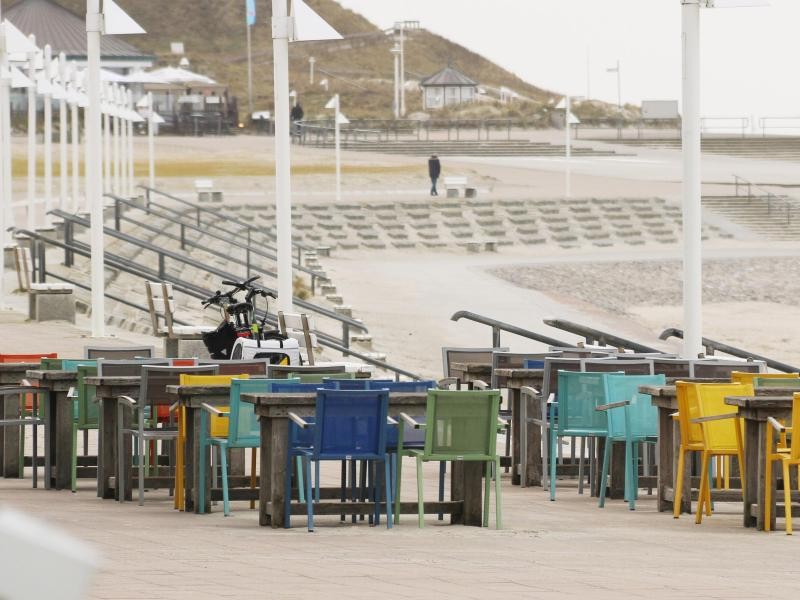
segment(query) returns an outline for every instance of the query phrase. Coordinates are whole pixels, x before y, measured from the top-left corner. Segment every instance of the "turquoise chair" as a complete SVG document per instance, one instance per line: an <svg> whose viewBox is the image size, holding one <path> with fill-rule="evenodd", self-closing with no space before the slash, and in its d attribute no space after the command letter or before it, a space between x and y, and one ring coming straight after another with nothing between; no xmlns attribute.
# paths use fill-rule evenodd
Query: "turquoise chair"
<svg viewBox="0 0 800 600"><path fill-rule="evenodd" d="M634 511L638 490L639 466L639 444L644 443L655 444L658 440L658 415L656 407L652 405L650 396L639 393L639 387L646 385L657 386L666 384L665 375L623 375L613 374L605 377L605 403L595 409L607 416L607 431L600 484L598 506L602 508L605 504L606 488L612 446L614 442L625 442L625 499L629 504L629 509Z"/></svg>
<svg viewBox="0 0 800 600"><path fill-rule="evenodd" d="M213 407L205 406L201 416L201 431L199 443L199 455L204 456L210 446L220 448L220 457L224 516L230 516L230 510L227 459L227 450L234 448L260 448L260 428L253 404L241 401L242 393L271 393L273 384L299 384L299 378L274 380L266 379L233 379L231 383L229 412L225 412ZM214 437L209 435L209 414L229 420L227 437ZM198 506L205 507L205 486L201 485L198 488ZM206 460L201 460L199 466L199 481L206 481Z"/></svg>
<svg viewBox="0 0 800 600"><path fill-rule="evenodd" d="M605 403L605 379L610 373L558 371L558 394L556 400L549 404L549 419L551 424L550 449L550 500L554 502L556 493L556 483L557 449L562 437L580 438L607 437L607 420L603 413L595 409Z"/></svg>

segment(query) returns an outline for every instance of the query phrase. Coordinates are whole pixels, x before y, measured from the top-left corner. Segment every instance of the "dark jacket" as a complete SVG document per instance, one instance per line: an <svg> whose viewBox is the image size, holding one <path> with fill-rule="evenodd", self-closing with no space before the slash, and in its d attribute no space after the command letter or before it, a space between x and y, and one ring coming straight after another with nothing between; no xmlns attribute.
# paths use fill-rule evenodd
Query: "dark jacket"
<svg viewBox="0 0 800 600"><path fill-rule="evenodd" d="M441 166L440 162L438 158L432 158L428 160L429 174L430 178L439 178L441 171Z"/></svg>
<svg viewBox="0 0 800 600"><path fill-rule="evenodd" d="M301 105L297 103L291 110L291 121L301 121L304 116L304 112Z"/></svg>

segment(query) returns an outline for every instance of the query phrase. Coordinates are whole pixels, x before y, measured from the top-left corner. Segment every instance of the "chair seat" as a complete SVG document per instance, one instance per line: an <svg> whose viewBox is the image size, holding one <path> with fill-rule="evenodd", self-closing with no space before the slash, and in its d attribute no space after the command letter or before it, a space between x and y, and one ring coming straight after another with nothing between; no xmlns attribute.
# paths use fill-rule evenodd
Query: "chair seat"
<svg viewBox="0 0 800 600"><path fill-rule="evenodd" d="M199 326L182 325L178 326L177 325L172 327L172 334L179 336L190 336L188 335L198 336L216 329L214 326L207 326L203 325ZM169 330L165 327L161 327L159 330L159 334L169 334Z"/></svg>
<svg viewBox="0 0 800 600"><path fill-rule="evenodd" d="M285 333L289 338L294 339L298 342L299 346L305 348L305 336L304 332L295 330L289 330ZM315 333L310 333L311 343L313 348L318 348L318 339Z"/></svg>
<svg viewBox="0 0 800 600"><path fill-rule="evenodd" d="M75 288L74 285L63 283L33 283L29 285L29 291L40 292L65 292L63 293L73 292Z"/></svg>
<svg viewBox="0 0 800 600"><path fill-rule="evenodd" d="M178 436L178 430L150 430L140 431L137 429L127 429L123 432L135 436L140 436L144 439L176 439Z"/></svg>
<svg viewBox="0 0 800 600"><path fill-rule="evenodd" d="M362 363L357 363L340 361L320 362L315 361L315 367L329 367L344 366L347 373L357 373L359 372L374 373L374 366Z"/></svg>

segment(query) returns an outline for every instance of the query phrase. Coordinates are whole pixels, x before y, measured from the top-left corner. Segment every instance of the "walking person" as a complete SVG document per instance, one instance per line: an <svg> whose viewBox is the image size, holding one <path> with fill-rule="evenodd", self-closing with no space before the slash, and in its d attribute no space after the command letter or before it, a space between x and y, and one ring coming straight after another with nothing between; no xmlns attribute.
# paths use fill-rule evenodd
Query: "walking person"
<svg viewBox="0 0 800 600"><path fill-rule="evenodd" d="M430 158L428 162L429 174L431 181L432 185L431 190L431 196L438 196L438 192L436 187L437 181L440 175L441 171L441 165L439 160L436 154L433 154Z"/></svg>

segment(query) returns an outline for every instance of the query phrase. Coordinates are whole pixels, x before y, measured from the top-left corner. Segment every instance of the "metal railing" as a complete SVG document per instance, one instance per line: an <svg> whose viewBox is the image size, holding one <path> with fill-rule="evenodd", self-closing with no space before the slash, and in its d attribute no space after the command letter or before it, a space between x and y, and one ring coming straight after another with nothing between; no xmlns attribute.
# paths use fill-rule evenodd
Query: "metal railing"
<svg viewBox="0 0 800 600"><path fill-rule="evenodd" d="M543 322L548 326L578 335L584 338L587 344L593 344L608 345L617 348L622 348L639 353L660 353L661 351L610 333L599 330L566 320L556 319L544 319Z"/></svg>
<svg viewBox="0 0 800 600"><path fill-rule="evenodd" d="M26 229L11 229L10 231L29 237L37 247L32 253L33 266L38 282L45 283L47 277L72 284L84 290L91 290L90 286L46 269L44 246L51 246L63 249L67 253L78 254L88 259L91 255L90 249L84 244L75 242L69 243L61 242ZM352 349L341 343L341 340L323 332L315 331L320 344L345 355L354 357L365 363L395 374L396 380L403 376L418 380L423 377ZM145 279L153 279L154 273L134 266L133 262L105 251L106 266ZM210 296L212 291L184 282L176 278L170 278L170 282L177 291L200 300ZM148 308L106 291L105 297L146 313L150 312ZM278 324L277 315L267 314L267 322L274 327ZM259 319L264 316L264 311L258 310L255 315ZM188 323L179 319L173 319L176 324L187 325Z"/></svg>
<svg viewBox="0 0 800 600"><path fill-rule="evenodd" d="M492 347L496 348L500 347L500 342L501 332L505 332L536 341L550 346L561 347L565 347L572 346L572 344L528 330L488 317L473 312L461 310L454 313L451 317L451 321L458 321L461 319L465 319L488 326L492 328Z"/></svg>
<svg viewBox="0 0 800 600"><path fill-rule="evenodd" d="M208 226L200 227L177 216L173 216L112 194L104 195L114 201L114 228L121 232L121 223L125 221L163 237L179 242L181 249L185 250L187 246L208 252L208 246L202 241L205 236L222 241L233 248L238 248L244 251L244 259L240 261L228 255L229 259L245 266L248 278L255 267L252 260L253 256L267 259L273 262L277 260L276 255L264 251L247 243L238 242L235 236L217 234ZM179 236L168 233L163 229L126 216L123 209L143 211L149 216L158 218L178 226L180 230ZM300 265L295 265L295 270L304 273L310 277L312 293L316 293L316 280L326 281L330 280L322 273ZM277 272L260 267L259 271L265 275L276 278ZM186 236L187 232L198 232L198 241L193 240ZM169 211L175 214L179 211Z"/></svg>
<svg viewBox="0 0 800 600"><path fill-rule="evenodd" d="M769 129L778 130L785 130L789 129L796 130L800 129L800 117L768 117L760 117L759 120L758 125L762 132L762 137L767 137L767 132Z"/></svg>
<svg viewBox="0 0 800 600"><path fill-rule="evenodd" d="M718 351L739 358L756 360L765 362L768 367L780 372L791 373L800 371L800 367L793 366L755 353L714 340L703 337L702 342L707 356L713 356L715 351ZM678 328L667 328L660 334L659 339L666 340L672 337L683 339L683 330Z"/></svg>
<svg viewBox="0 0 800 600"><path fill-rule="evenodd" d="M766 200L767 206L768 216L772 217L774 212L776 217L781 217L785 213L786 226L792 225L792 219L797 211L798 207L792 199L786 196L779 196L769 191L758 185L754 184L746 179L734 174L735 198L747 198L749 201L755 198ZM740 196L740 189L748 191L745 195L744 191ZM754 189L757 194L752 194Z"/></svg>
<svg viewBox="0 0 800 600"><path fill-rule="evenodd" d="M167 272L167 259L183 266L189 266L203 272L209 273L221 279L230 279L239 280L243 275L229 272L192 259L108 227L104 227L105 235L125 242L155 254L158 267L156 272L141 266L140 271L147 271L149 278L175 282L180 281L186 288L190 285ZM293 303L298 307L341 323L342 329L341 343L345 346L349 346L350 328L366 332L367 328L360 322L299 298L294 298ZM64 238L67 243L75 243L74 229L75 225L88 229L90 225L89 221L85 218L58 210L54 210L49 213L64 220ZM65 266L71 266L73 261L67 248L65 254ZM263 288L277 294L275 289L263 285ZM137 263L130 261L133 265Z"/></svg>
<svg viewBox="0 0 800 600"><path fill-rule="evenodd" d="M701 117L701 134L713 131L730 132L733 130L740 132L742 138L746 137L750 124L750 117L742 116L744 117Z"/></svg>

